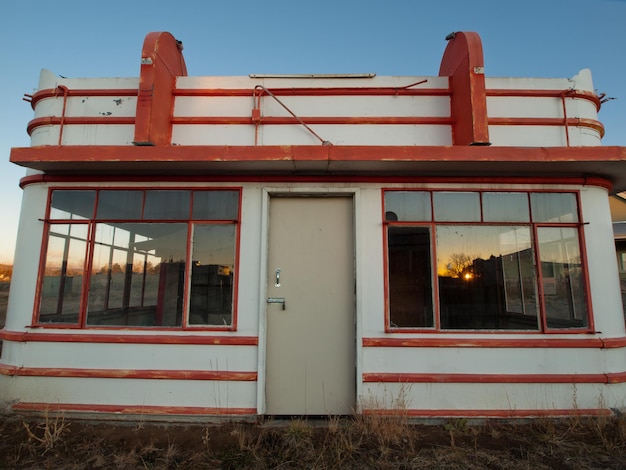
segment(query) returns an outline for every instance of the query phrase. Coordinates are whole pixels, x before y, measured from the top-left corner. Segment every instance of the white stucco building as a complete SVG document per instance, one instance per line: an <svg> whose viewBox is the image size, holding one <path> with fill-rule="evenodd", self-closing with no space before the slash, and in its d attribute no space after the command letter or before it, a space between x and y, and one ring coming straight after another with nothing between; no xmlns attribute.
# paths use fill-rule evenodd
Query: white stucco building
<svg viewBox="0 0 626 470"><path fill-rule="evenodd" d="M188 77L180 43L169 33L149 33L143 45L139 78L62 78L43 70L38 91L30 97L35 116L28 125L32 146L12 149L11 161L27 168L11 292L0 361L0 405L15 410L57 409L66 412L233 416L339 414L401 411L416 417L507 417L610 413L626 404L626 337L608 196L626 189L626 149L601 146L603 127L596 117L601 104L587 69L570 78L487 78L479 35L461 31L449 39L438 76L383 77L372 75Z"/></svg>

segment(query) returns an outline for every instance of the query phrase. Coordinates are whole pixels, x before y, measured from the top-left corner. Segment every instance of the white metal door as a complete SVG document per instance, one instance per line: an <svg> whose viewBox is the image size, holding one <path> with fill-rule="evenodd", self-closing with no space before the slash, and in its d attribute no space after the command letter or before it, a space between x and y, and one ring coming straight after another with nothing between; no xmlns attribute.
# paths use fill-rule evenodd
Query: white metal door
<svg viewBox="0 0 626 470"><path fill-rule="evenodd" d="M350 414L355 406L355 303L353 198L343 197L272 197L270 203L270 222L267 299L266 413L272 415L311 415Z"/></svg>

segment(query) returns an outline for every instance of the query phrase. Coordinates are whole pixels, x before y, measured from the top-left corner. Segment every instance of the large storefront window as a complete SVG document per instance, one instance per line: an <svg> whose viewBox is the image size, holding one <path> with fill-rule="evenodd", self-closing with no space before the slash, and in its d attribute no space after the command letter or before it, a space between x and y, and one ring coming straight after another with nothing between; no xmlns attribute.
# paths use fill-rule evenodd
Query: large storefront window
<svg viewBox="0 0 626 470"><path fill-rule="evenodd" d="M47 243L38 310L38 323L43 324L59 324L83 327L232 327L234 314L233 307L236 265L240 190L118 190L52 190L47 227Z"/></svg>
<svg viewBox="0 0 626 470"><path fill-rule="evenodd" d="M589 319L579 233L580 227L576 194L572 192L545 192L539 193L480 191L389 191L384 192L387 259L388 325L389 329L494 330L515 330L538 331L589 328Z"/></svg>

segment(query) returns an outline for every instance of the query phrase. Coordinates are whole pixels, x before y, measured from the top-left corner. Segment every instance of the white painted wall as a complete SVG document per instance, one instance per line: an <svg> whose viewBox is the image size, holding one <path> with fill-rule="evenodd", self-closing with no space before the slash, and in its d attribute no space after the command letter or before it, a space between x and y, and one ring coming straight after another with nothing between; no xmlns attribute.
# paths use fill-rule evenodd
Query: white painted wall
<svg viewBox="0 0 626 470"><path fill-rule="evenodd" d="M356 299L357 378L363 373L505 374L595 374L624 372L624 358L622 349L570 348L387 347L361 347L363 337L394 338L451 338L570 339L581 335L545 335L534 333L385 333L384 328L384 287L382 202L381 184L371 183L243 183L238 298L238 330L234 332L163 332L169 334L259 336L259 346L62 343L4 341L1 365L52 368L159 370L241 371L258 373L259 382L221 382L196 380L94 379L0 376L0 402L5 406L15 401L79 404L256 408L263 413L265 310L265 267L268 194L276 191L297 193L346 192L354 195L355 204L357 292ZM574 399L580 408L594 408L599 406L622 407L624 385L582 384L393 384L364 383L357 380L357 393L363 407L393 401L406 394L412 408L426 410L465 409L474 410L571 409ZM606 189L593 187L523 185L515 189L580 189L590 282L597 333L584 335L589 338L623 337L625 332ZM25 188L11 300L6 329L12 331L28 331L31 320L40 252L31 248L41 245L44 210L48 184L34 184ZM387 188L439 188L431 184L389 184L382 185ZM514 189L509 186L471 184L467 188ZM137 329L108 332L115 335L142 334ZM69 332L63 329L47 329L41 333ZM215 184L209 186L240 186L234 182ZM124 183L114 183L110 186L134 186ZM161 187L168 184L156 182L152 186Z"/></svg>

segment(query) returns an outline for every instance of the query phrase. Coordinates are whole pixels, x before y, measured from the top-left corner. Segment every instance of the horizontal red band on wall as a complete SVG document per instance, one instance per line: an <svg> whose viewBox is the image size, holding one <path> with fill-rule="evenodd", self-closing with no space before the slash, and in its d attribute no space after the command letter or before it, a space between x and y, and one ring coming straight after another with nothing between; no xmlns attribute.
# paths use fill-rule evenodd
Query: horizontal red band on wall
<svg viewBox="0 0 626 470"><path fill-rule="evenodd" d="M227 381L245 381L249 382L257 380L257 372L217 371L193 370L156 370L110 369L97 369L34 367L22 367L0 364L0 375L38 377L96 378L131 379L149 379Z"/></svg>
<svg viewBox="0 0 626 470"><path fill-rule="evenodd" d="M418 82L408 86L390 87L301 87L279 88L268 88L274 96L395 96L399 95L406 96L450 96L451 92L449 88L428 88L424 86L425 82L421 83ZM252 87L248 89L241 88L233 89L222 88L218 89L208 88L204 89L196 88L192 89L178 88L172 90L173 96L202 97L213 97L217 96L226 97L254 97L269 98L266 92L257 90Z"/></svg>
<svg viewBox="0 0 626 470"><path fill-rule="evenodd" d="M292 117L274 116L267 116L261 117L258 121L254 121L252 117L242 116L193 116L191 117L181 116L171 118L172 124L179 125L197 124L212 125L250 125L254 124L269 125L300 125L302 121L307 124L324 125L362 125L366 124L373 125L451 125L455 122L451 117L409 116L299 116L298 119Z"/></svg>
<svg viewBox="0 0 626 470"><path fill-rule="evenodd" d="M118 332L111 334L86 333L82 331L78 333L61 333L21 332L5 330L0 330L0 340L19 342L44 342L109 343L118 344L122 343L131 344L174 344L197 345L222 345L245 346L258 346L258 337L252 336L206 336L194 335L150 334L143 335L135 334L122 334Z"/></svg>
<svg viewBox="0 0 626 470"><path fill-rule="evenodd" d="M552 384L597 383L597 384L620 383L626 382L626 371L607 374L602 373L588 374L465 374L443 373L363 373L362 377L363 383L473 383L477 384L492 383L508 383L519 384L523 383Z"/></svg>
<svg viewBox="0 0 626 470"><path fill-rule="evenodd" d="M155 415L224 415L222 416L235 415L239 416L246 415L256 415L257 411L255 408L191 407L159 406L125 405L80 404L58 403L19 402L12 405L12 409L16 411L34 411L106 413L142 414Z"/></svg>
<svg viewBox="0 0 626 470"><path fill-rule="evenodd" d="M455 417L478 418L517 418L550 417L585 416L612 416L613 412L609 409L604 408L592 409L587 409L573 408L571 409L528 409L524 410L518 409L483 409L479 410L475 409L455 409L451 410L439 409L401 409L397 410L391 409L366 409L361 412L364 414L382 416L398 416L432 418L450 418Z"/></svg>
<svg viewBox="0 0 626 470"><path fill-rule="evenodd" d="M577 336L570 339L556 338L476 338L414 338L366 337L362 339L362 346L367 347L400 347L423 348L427 347L434 348L551 348L563 348L602 349L626 347L626 338L582 338Z"/></svg>
<svg viewBox="0 0 626 470"><path fill-rule="evenodd" d="M56 88L52 89L42 89L33 94L29 101L34 110L38 101L48 98L63 98L64 96L73 97L133 97L138 95L138 89L80 89Z"/></svg>

